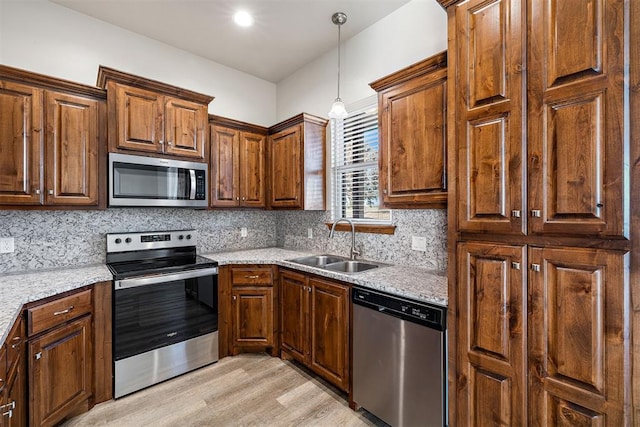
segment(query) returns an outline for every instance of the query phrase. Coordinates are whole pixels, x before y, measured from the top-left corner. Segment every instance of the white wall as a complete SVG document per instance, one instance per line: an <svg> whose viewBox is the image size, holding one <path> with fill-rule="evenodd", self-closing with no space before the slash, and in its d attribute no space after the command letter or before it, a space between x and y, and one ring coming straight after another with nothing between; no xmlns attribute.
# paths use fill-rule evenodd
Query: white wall
<svg viewBox="0 0 640 427"><path fill-rule="evenodd" d="M445 10L434 0L413 0L389 15L343 43L342 47L341 82L341 97L346 104L352 103L375 93L367 84L446 49L447 45L447 20ZM283 120L302 111L325 117L336 95L337 85L337 48L312 61L277 84L277 121Z"/></svg>
<svg viewBox="0 0 640 427"><path fill-rule="evenodd" d="M276 88L274 84L159 42L76 12L45 0L0 0L0 63L40 73L95 86L99 64L206 94L216 97L209 107L211 113L266 126L275 124Z"/></svg>

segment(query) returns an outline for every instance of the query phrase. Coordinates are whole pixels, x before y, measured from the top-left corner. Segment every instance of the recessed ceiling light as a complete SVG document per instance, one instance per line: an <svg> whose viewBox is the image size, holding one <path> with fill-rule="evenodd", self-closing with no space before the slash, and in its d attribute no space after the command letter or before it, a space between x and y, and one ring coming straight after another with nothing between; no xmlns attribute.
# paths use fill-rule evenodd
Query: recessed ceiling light
<svg viewBox="0 0 640 427"><path fill-rule="evenodd" d="M233 18L235 23L240 26L243 27L248 27L252 25L253 25L254 21L253 17L247 12L242 10L235 13Z"/></svg>

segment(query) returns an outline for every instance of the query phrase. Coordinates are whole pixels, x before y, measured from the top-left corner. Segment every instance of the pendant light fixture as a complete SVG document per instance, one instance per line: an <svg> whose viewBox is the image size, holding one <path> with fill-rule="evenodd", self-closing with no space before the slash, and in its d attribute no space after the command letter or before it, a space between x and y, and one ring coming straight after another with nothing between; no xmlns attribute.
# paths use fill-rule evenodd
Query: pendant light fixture
<svg viewBox="0 0 640 427"><path fill-rule="evenodd" d="M333 119L345 119L348 115L345 106L340 97L340 62L341 40L341 27L347 20L347 15L342 12L337 12L332 15L332 21L338 28L338 74L337 93L337 97L333 103L329 112L328 116Z"/></svg>

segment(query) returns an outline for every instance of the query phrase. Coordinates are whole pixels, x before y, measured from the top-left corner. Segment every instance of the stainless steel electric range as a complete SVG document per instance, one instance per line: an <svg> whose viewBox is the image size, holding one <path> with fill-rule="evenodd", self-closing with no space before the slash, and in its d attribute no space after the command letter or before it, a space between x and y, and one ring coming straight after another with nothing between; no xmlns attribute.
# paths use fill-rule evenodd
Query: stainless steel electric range
<svg viewBox="0 0 640 427"><path fill-rule="evenodd" d="M197 235L195 230L107 234L107 264L114 276L113 321L114 396L117 398L208 364L218 361L218 269L215 261L196 255L196 245Z"/></svg>

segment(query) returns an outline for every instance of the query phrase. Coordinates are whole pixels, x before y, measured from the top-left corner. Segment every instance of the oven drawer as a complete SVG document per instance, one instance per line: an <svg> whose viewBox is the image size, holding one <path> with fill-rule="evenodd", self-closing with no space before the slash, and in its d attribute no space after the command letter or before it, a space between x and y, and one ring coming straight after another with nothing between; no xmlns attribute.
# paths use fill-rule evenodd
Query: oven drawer
<svg viewBox="0 0 640 427"><path fill-rule="evenodd" d="M244 285L252 286L255 285L273 285L272 269L270 267L258 268L244 268L232 267L232 282L233 286Z"/></svg>
<svg viewBox="0 0 640 427"><path fill-rule="evenodd" d="M55 300L45 304L28 309L27 314L28 336L32 336L70 320L92 312L92 292L90 289L66 297Z"/></svg>

